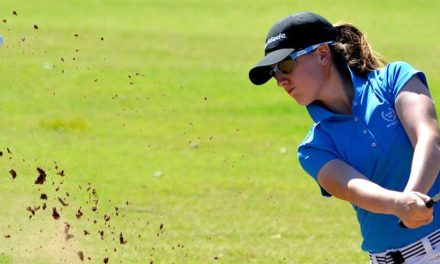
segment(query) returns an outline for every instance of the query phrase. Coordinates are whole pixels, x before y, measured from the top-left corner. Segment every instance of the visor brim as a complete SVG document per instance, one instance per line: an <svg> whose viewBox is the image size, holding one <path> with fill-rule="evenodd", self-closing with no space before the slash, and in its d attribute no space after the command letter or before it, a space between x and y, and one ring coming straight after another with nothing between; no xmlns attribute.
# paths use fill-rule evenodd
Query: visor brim
<svg viewBox="0 0 440 264"><path fill-rule="evenodd" d="M278 63L283 60L292 53L296 49L290 48L288 49L280 49L275 51L268 54L249 71L249 78L252 83L256 85L261 85L265 83L273 77L270 74L271 68L270 66Z"/></svg>

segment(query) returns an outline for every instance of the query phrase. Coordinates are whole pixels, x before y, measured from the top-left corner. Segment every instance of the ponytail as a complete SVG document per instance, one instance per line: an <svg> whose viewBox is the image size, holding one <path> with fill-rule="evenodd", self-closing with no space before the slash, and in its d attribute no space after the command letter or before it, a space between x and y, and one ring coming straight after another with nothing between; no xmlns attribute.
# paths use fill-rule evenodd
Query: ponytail
<svg viewBox="0 0 440 264"><path fill-rule="evenodd" d="M338 30L338 35L335 42L331 47L334 58L334 62L340 71L346 73L347 71L346 66L349 66L352 71L361 76L365 76L372 71L382 67L386 64L385 60L379 54L372 50L364 34L353 25L346 23L337 23L334 27Z"/></svg>

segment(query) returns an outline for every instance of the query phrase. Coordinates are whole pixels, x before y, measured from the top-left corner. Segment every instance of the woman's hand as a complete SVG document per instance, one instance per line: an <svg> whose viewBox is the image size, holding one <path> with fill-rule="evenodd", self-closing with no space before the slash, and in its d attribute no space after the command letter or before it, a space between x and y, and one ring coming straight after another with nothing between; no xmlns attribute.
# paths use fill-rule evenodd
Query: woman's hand
<svg viewBox="0 0 440 264"><path fill-rule="evenodd" d="M408 228L417 228L421 226L426 225L432 222L433 218L433 208L427 208L426 204L430 199L430 197L424 194L418 192L414 192L406 192L398 193L396 198L395 209L395 213Z"/></svg>

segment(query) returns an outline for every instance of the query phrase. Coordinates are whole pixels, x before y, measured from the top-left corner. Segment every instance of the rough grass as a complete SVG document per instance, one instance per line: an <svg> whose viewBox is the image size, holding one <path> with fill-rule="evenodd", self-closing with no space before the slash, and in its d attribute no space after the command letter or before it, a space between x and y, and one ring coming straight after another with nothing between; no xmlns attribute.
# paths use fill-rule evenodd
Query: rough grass
<svg viewBox="0 0 440 264"><path fill-rule="evenodd" d="M102 263L107 256L111 263L286 263L367 263L367 256L358 248L361 241L354 213L350 206L338 200L322 198L316 185L300 168L296 158L296 148L311 124L306 112L283 94L273 83L262 87L254 87L247 81L247 71L261 56L265 33L275 20L294 11L311 10L321 13L332 21L345 20L356 24L367 33L374 47L390 61L405 60L426 72L435 100L439 98L439 22L437 1L277 1L269 3L262 1L89 1L3 1L0 5L0 18L7 19L0 27L5 42L0 51L2 129L0 133L0 196L2 203L0 214L0 263L81 263L78 252L83 250L85 262ZM42 205L41 192L48 195L47 210L39 209L31 219L26 207ZM47 171L47 182L41 186L33 184L38 175L37 166ZM65 222L69 223L74 238L65 241ZM62 211L60 220L51 216L53 206ZM120 244L119 237L121 231L128 243ZM16 170L18 176L12 180L10 169ZM84 214L79 220L75 215L80 208ZM68 206L61 205L57 197L69 202ZM107 223L103 218L106 214L112 217ZM65 170L64 178L56 173ZM97 201L97 212L91 210ZM105 230L103 240L98 232Z"/></svg>

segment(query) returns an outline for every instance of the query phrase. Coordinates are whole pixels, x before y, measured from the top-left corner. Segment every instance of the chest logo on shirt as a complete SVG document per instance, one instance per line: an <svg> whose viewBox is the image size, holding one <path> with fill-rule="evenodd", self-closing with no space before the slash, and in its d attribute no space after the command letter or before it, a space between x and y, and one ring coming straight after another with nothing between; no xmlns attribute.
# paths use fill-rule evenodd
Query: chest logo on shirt
<svg viewBox="0 0 440 264"><path fill-rule="evenodd" d="M392 108L388 108L386 111L382 111L381 115L383 119L390 123L386 126L388 127L392 126L396 124L397 124L397 116L395 112Z"/></svg>

